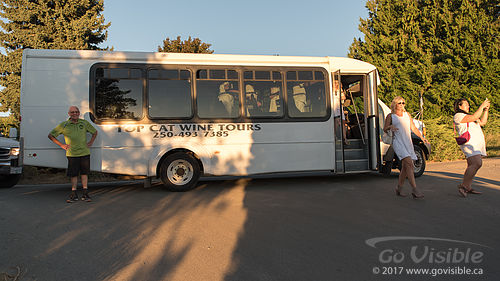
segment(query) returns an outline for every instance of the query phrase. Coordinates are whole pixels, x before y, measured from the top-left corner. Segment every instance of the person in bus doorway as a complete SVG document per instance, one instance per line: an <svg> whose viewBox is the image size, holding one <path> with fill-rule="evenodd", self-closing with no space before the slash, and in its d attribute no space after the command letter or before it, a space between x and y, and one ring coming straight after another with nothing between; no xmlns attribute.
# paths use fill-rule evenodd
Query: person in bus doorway
<svg viewBox="0 0 500 281"><path fill-rule="evenodd" d="M458 190L461 196L466 197L468 193L471 194L480 194L482 193L471 188L472 181L478 171L482 165L482 157L487 156L486 149L485 138L481 128L483 126L487 123L488 116L488 112L490 105L490 101L487 99L482 103L474 114L469 114L470 108L468 101L464 98L455 100L454 107L455 114L453 119L458 135L461 135L468 131L470 135L470 139L465 143L459 146L466 156L467 164L462 183L458 185Z"/></svg>
<svg viewBox="0 0 500 281"><path fill-rule="evenodd" d="M343 140L344 145L348 145L350 144L348 140L347 139L347 131L346 116L344 111L342 107L344 106L346 99L345 91L343 91L341 86L341 100L339 105L335 107L334 114L335 121L336 125L336 128L342 128L342 132ZM336 92L337 91L339 86L339 82L335 81L334 91Z"/></svg>
<svg viewBox="0 0 500 281"><path fill-rule="evenodd" d="M415 182L413 160L418 160L414 150L410 132L413 132L425 142L428 142L416 127L410 115L405 111L405 101L402 97L398 96L393 99L391 106L391 113L387 115L383 131L387 133L390 129L393 133L393 149L402 164L402 168L400 173L396 190L396 195L404 197L408 196L401 191L407 177L412 189L412 195L414 199L420 199L424 198L423 193L417 189L416 180Z"/></svg>
<svg viewBox="0 0 500 281"><path fill-rule="evenodd" d="M49 133L48 138L56 144L66 151L66 156L68 160L67 174L70 178L72 187L72 191L66 202L71 203L79 200L77 190L78 175L80 175L83 188L82 201L90 202L91 198L88 193L88 175L90 171L90 149L97 136L97 131L88 121L79 118L80 114L79 108L75 106L71 106L68 111L69 119L61 123L57 126ZM60 134L64 135L65 143L61 143L57 138ZM90 141L87 142L87 132L92 135Z"/></svg>

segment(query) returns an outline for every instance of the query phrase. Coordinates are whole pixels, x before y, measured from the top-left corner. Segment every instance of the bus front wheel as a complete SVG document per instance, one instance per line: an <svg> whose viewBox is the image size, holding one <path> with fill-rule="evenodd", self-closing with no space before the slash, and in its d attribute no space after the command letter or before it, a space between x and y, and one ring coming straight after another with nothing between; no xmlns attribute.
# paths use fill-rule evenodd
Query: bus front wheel
<svg viewBox="0 0 500 281"><path fill-rule="evenodd" d="M163 184L167 190L179 192L191 190L195 187L200 175L200 168L198 162L192 155L181 152L177 152L165 158L160 167L160 176Z"/></svg>
<svg viewBox="0 0 500 281"><path fill-rule="evenodd" d="M414 173L415 177L419 177L424 173L426 166L426 162L424 153L421 147L414 145L414 150L417 157L417 160L414 161Z"/></svg>
<svg viewBox="0 0 500 281"><path fill-rule="evenodd" d="M421 147L414 145L414 150L417 157L417 158L418 159L413 161L414 165L414 175L415 177L419 177L424 173L426 166L426 162L424 153ZM398 164L398 168L401 172L402 166L402 164L400 160Z"/></svg>

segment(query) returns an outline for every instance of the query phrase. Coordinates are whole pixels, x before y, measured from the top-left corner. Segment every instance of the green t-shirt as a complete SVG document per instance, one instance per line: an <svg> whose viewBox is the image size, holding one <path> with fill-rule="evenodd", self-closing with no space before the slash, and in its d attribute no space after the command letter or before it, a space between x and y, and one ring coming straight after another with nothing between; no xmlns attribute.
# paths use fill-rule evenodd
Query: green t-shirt
<svg viewBox="0 0 500 281"><path fill-rule="evenodd" d="M62 134L64 135L66 145L67 143L70 147L66 152L66 156L73 157L78 157L83 156L90 155L90 151L87 145L87 138L86 133L88 132L94 134L97 130L87 121L79 118L77 123L74 123L69 120L65 121L61 123L49 133L53 136L57 137Z"/></svg>

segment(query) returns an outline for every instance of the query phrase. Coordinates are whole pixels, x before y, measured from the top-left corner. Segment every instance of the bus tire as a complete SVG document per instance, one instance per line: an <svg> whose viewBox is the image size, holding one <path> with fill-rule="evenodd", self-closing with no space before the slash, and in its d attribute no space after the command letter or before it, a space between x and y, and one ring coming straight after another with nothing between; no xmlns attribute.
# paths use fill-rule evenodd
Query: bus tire
<svg viewBox="0 0 500 281"><path fill-rule="evenodd" d="M190 154L182 152L177 152L166 157L162 162L160 168L160 177L163 184L168 191L181 192L188 191L196 187L196 184L200 176L200 167L197 160Z"/></svg>
<svg viewBox="0 0 500 281"><path fill-rule="evenodd" d="M15 186L18 182L20 180L21 176L20 174L15 174L13 175L0 175L0 188L9 188Z"/></svg>
<svg viewBox="0 0 500 281"><path fill-rule="evenodd" d="M417 157L417 160L413 161L414 163L414 173L415 177L419 177L424 173L426 165L426 162L424 152L422 148L416 145L414 145L414 150Z"/></svg>
<svg viewBox="0 0 500 281"><path fill-rule="evenodd" d="M379 171L384 175L382 176L388 177L390 176L392 171L393 165L393 161L387 161L381 166L381 170Z"/></svg>
<svg viewBox="0 0 500 281"><path fill-rule="evenodd" d="M414 165L414 174L415 178L420 176L424 173L426 165L426 162L424 152L422 148L416 145L414 145L414 150L417 157L417 158L418 159L413 161ZM402 166L402 164L400 160L398 164L398 168L401 172Z"/></svg>

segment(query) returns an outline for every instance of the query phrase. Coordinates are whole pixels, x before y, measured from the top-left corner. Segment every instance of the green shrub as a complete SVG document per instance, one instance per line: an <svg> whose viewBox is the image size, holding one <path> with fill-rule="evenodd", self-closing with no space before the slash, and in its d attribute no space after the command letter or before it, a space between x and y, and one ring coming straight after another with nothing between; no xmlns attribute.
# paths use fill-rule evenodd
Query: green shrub
<svg viewBox="0 0 500 281"><path fill-rule="evenodd" d="M6 136L10 136L9 135L10 128L11 128L15 127L15 123L16 123L14 118L11 114L10 116L2 117L0 117L0 135Z"/></svg>

